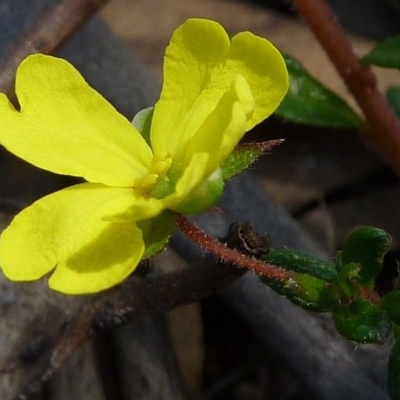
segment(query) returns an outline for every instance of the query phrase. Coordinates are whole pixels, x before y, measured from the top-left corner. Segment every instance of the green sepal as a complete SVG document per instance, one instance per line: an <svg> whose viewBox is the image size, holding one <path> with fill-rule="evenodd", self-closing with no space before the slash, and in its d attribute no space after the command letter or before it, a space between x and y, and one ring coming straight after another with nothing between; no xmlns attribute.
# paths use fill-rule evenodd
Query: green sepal
<svg viewBox="0 0 400 400"><path fill-rule="evenodd" d="M147 144L151 147L150 137L150 133L153 115L154 109L154 107L149 107L139 111L135 116L132 121L132 123L136 129L140 132L142 136L145 140Z"/></svg>
<svg viewBox="0 0 400 400"><path fill-rule="evenodd" d="M385 68L391 68L400 69L400 34L395 36L387 39L379 43L366 55L360 60L364 64L371 64Z"/></svg>
<svg viewBox="0 0 400 400"><path fill-rule="evenodd" d="M400 290L396 290L389 293L382 297L380 302L379 305L382 310L386 311L390 318L395 324L400 325Z"/></svg>
<svg viewBox="0 0 400 400"><path fill-rule="evenodd" d="M388 391L390 396L392 400L400 400L400 340L397 338L392 348L388 364Z"/></svg>
<svg viewBox="0 0 400 400"><path fill-rule="evenodd" d="M187 197L178 204L174 210L179 213L187 215L200 213L215 205L221 196L224 186L224 179L223 181L221 170L217 169L210 177L199 186L195 187L187 196Z"/></svg>
<svg viewBox="0 0 400 400"><path fill-rule="evenodd" d="M399 119L400 117L400 86L391 86L386 92L386 98L389 104L393 110L396 114Z"/></svg>
<svg viewBox="0 0 400 400"><path fill-rule="evenodd" d="M337 278L337 272L335 266L332 264L322 261L315 257L297 250L284 248L280 249L272 250L262 258L263 260L277 266L293 271L310 275L328 282L336 282Z"/></svg>
<svg viewBox="0 0 400 400"><path fill-rule="evenodd" d="M138 227L142 230L145 244L145 252L142 258L145 259L155 255L165 248L171 236L174 227L177 214L171 211L167 210L161 214L154 218L143 220L137 222Z"/></svg>
<svg viewBox="0 0 400 400"><path fill-rule="evenodd" d="M285 59L290 78L290 84L288 92L275 114L283 119L297 123L322 127L339 128L360 128L364 126L364 122L352 108L340 97L325 86L306 71L299 61L285 54Z"/></svg>
<svg viewBox="0 0 400 400"><path fill-rule="evenodd" d="M325 312L330 311L339 304L339 298L335 286L315 277L309 275L298 273L293 273L292 277L284 282L278 282L275 280L264 276L260 277L261 281L269 286L279 294L283 295L295 304L304 309L317 312Z"/></svg>
<svg viewBox="0 0 400 400"><path fill-rule="evenodd" d="M232 153L225 159L220 167L222 174L223 180L226 181L232 178L249 167L263 155L268 152L277 145L281 144L284 141L279 139L277 140L272 140L263 142L242 144L236 147Z"/></svg>
<svg viewBox="0 0 400 400"><path fill-rule="evenodd" d="M389 317L386 312L382 310L367 300L362 298L356 298L350 305L339 308L333 312L333 319L339 333L348 339L360 343L384 343L391 333L392 331L392 324Z"/></svg>
<svg viewBox="0 0 400 400"><path fill-rule="evenodd" d="M344 279L351 273L352 284L363 286L373 285L373 280L381 270L383 265L384 257L390 248L392 241L390 235L383 230L373 227L363 227L354 231L347 240L342 250L339 254L337 260L339 283L349 284Z"/></svg>

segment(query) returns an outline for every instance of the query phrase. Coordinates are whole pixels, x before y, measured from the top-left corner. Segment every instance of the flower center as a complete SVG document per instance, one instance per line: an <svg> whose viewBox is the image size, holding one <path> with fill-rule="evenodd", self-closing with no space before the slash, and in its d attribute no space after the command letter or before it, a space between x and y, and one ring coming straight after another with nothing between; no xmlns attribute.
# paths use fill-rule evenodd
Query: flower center
<svg viewBox="0 0 400 400"><path fill-rule="evenodd" d="M134 186L139 189L147 192L151 190L159 178L161 178L165 176L172 164L172 157L169 152L165 152L160 154L155 154L153 157L151 166L150 166L148 174L139 180Z"/></svg>

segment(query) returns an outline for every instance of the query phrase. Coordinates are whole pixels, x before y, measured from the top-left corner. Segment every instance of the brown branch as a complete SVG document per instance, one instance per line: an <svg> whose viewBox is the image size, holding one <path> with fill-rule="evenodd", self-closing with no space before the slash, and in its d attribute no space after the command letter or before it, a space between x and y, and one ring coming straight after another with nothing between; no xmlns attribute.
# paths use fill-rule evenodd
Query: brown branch
<svg viewBox="0 0 400 400"><path fill-rule="evenodd" d="M297 9L325 50L329 57L362 110L371 129L364 131L366 137L387 160L395 171L400 175L400 122L378 89L375 75L369 67L361 65L346 34L341 28L332 12L323 0L293 0L293 4Z"/></svg>
<svg viewBox="0 0 400 400"><path fill-rule="evenodd" d="M30 354L28 361L24 363L26 357L20 356L9 364L9 368L3 367L1 373L10 373L19 368L29 369L34 377L16 396L15 400L25 399L34 393L40 391L42 386L76 349L81 346L99 330L114 328L131 320L166 312L180 305L196 302L229 284L243 275L246 271L227 264L217 265L213 262L204 261L190 265L181 270L160 276L148 281L133 277L120 286L102 294L97 300L86 306L82 310L68 325L61 328L54 334L46 338L38 338L39 342L45 344L39 347L38 355L33 354L29 345L27 349Z"/></svg>
<svg viewBox="0 0 400 400"><path fill-rule="evenodd" d="M109 0L61 0L53 6L46 8L17 38L6 51L0 61L0 92L6 93L13 98L15 72L21 61L29 55L37 52L48 54L52 53L57 49L73 34L97 11Z"/></svg>
<svg viewBox="0 0 400 400"><path fill-rule="evenodd" d="M243 268L253 272L259 275L265 276L278 281L285 281L289 279L293 276L292 272L249 256L233 249L227 246L219 241L208 235L193 224L184 216L179 216L177 220L177 225L182 232L202 248L223 261L231 263L241 268Z"/></svg>

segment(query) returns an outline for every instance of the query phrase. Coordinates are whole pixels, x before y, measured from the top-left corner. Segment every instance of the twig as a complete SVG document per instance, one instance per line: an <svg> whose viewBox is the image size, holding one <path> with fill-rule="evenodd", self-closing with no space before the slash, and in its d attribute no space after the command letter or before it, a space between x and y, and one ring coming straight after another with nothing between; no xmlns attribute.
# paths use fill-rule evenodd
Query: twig
<svg viewBox="0 0 400 400"><path fill-rule="evenodd" d="M8 94L11 98L15 98L13 91L15 72L22 60L30 54L41 52L49 55L57 49L73 34L97 11L109 0L61 0L53 6L45 8L38 16L17 38L7 50L0 60L0 91Z"/></svg>
<svg viewBox="0 0 400 400"><path fill-rule="evenodd" d="M43 340L47 345L43 347L35 360L30 357L28 363L24 364L19 356L18 367L36 371L32 380L16 395L15 400L21 400L40 390L42 386L76 349L82 345L99 330L114 328L131 320L169 311L179 305L196 302L224 287L243 275L246 271L227 264L216 265L212 262L203 262L193 264L179 271L166 274L148 281L133 277L120 286L103 294L100 298L84 308L68 325L63 327L53 335ZM17 368L14 361L9 372L5 368L3 373L12 372Z"/></svg>
<svg viewBox="0 0 400 400"><path fill-rule="evenodd" d="M240 252L228 247L219 241L208 235L193 224L184 216L179 216L177 220L177 224L180 230L187 236L198 244L198 245L223 261L231 263L241 268L243 268L253 272L259 275L265 276L278 281L285 281L289 279L293 276L292 272L249 256L243 253L241 248Z"/></svg>
<svg viewBox="0 0 400 400"><path fill-rule="evenodd" d="M371 129L364 131L366 138L378 149L391 165L396 172L400 175L400 122L378 89L375 75L369 67L361 65L346 34L341 28L332 12L323 0L293 0L293 4L297 9L323 47L362 110Z"/></svg>

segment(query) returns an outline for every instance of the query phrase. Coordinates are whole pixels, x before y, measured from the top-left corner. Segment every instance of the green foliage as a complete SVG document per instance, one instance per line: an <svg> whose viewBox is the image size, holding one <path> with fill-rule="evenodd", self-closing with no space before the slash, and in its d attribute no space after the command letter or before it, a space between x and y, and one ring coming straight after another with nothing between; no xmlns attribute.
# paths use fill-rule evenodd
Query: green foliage
<svg viewBox="0 0 400 400"><path fill-rule="evenodd" d="M301 273L305 273L317 278L324 280L327 282L335 282L337 278L337 273L335 265L322 261L317 258L303 252L286 248L271 250L263 259L269 263L282 267L289 270Z"/></svg>
<svg viewBox="0 0 400 400"><path fill-rule="evenodd" d="M381 229L370 227L364 227L356 230L351 234L337 258L337 265L340 281L345 285L350 284L354 286L364 286L373 284L373 280L381 270L383 263L384 256L390 248L391 244L391 238L386 232ZM345 274L342 273L342 269L346 269Z"/></svg>
<svg viewBox="0 0 400 400"><path fill-rule="evenodd" d="M361 59L362 63L367 64L371 64L386 68L391 68L400 69L400 35L398 35L383 41L379 43L365 56Z"/></svg>
<svg viewBox="0 0 400 400"><path fill-rule="evenodd" d="M380 309L369 301L362 298L357 298L348 306L339 308L333 312L333 319L339 333L340 333L348 339L361 343L384 343L391 333L392 324L386 312Z"/></svg>
<svg viewBox="0 0 400 400"><path fill-rule="evenodd" d="M320 260L308 254L295 250L285 248L283 249L272 250L262 258L264 261L294 272L290 279L284 282L271 279L267 277L259 278L278 293L285 296L294 303L305 309L320 312L328 311L338 304L340 299L335 285L329 284L336 281L337 273L334 265Z"/></svg>
<svg viewBox="0 0 400 400"><path fill-rule="evenodd" d="M260 277L261 281L268 285L278 293L285 296L294 303L306 309L319 312L328 311L332 312L335 323L339 332L348 339L361 343L383 343L392 332L393 323L400 324L400 291L385 296L379 304L375 304L377 296L373 291L373 281L382 268L384 256L391 246L391 237L383 230L372 227L363 227L354 231L349 237L344 246L342 251L338 254L335 265L320 260L308 254L285 248L272 251L261 258L265 261L293 272L289 278L283 281L275 281L268 277Z"/></svg>
<svg viewBox="0 0 400 400"><path fill-rule="evenodd" d="M284 286L283 294L293 302L305 309L318 312L330 311L335 306L339 304L339 296L335 289L335 287L322 280L310 275L295 273L292 279L288 280Z"/></svg>
<svg viewBox="0 0 400 400"><path fill-rule="evenodd" d="M288 93L279 107L275 114L284 119L296 123L323 127L338 128L360 128L364 125L363 121L343 99L329 89L307 72L301 64L295 59L286 55L285 59L290 78L290 84Z"/></svg>

